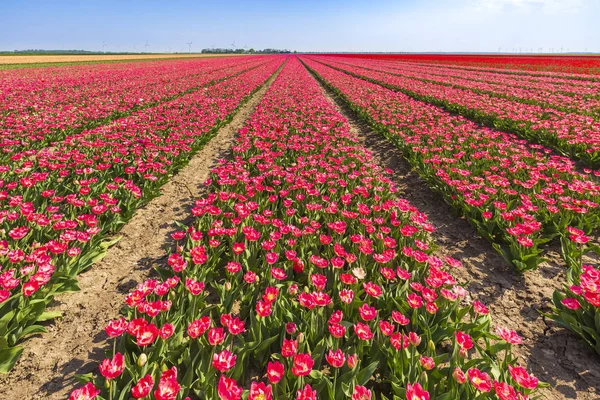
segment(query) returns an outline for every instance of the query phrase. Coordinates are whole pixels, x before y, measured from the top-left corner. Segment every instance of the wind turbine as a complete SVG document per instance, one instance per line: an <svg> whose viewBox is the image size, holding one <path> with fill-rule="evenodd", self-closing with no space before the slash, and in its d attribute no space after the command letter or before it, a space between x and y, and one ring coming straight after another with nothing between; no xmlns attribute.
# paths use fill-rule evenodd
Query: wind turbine
<svg viewBox="0 0 600 400"><path fill-rule="evenodd" d="M192 42L187 42L188 46L189 54L191 54L191 48Z"/></svg>
<svg viewBox="0 0 600 400"><path fill-rule="evenodd" d="M232 44L231 42L232 50L235 51L236 44L235 43L235 39Z"/></svg>
<svg viewBox="0 0 600 400"><path fill-rule="evenodd" d="M106 43L103 41L102 47L103 51L104 54L105 51Z"/></svg>
<svg viewBox="0 0 600 400"><path fill-rule="evenodd" d="M245 51L246 53L248 49L248 48L247 44L246 43L243 47Z"/></svg>
<svg viewBox="0 0 600 400"><path fill-rule="evenodd" d="M146 51L147 54L148 50L149 44L147 40L146 41L145 45Z"/></svg>

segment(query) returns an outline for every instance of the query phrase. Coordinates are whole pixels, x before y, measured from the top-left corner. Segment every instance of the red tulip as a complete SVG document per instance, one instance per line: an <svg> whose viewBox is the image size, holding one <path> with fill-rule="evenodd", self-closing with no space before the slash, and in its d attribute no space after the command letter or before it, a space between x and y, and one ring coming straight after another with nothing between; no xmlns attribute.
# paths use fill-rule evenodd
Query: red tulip
<svg viewBox="0 0 600 400"><path fill-rule="evenodd" d="M162 373L159 381L157 390L154 391L154 397L158 400L175 400L180 390L180 386L176 378L177 376L177 371L176 367L172 367L171 369L167 370Z"/></svg>
<svg viewBox="0 0 600 400"><path fill-rule="evenodd" d="M105 331L109 337L117 337L124 333L127 330L128 324L127 320L125 318L121 318L121 319L114 321L116 320L111 320L105 328Z"/></svg>
<svg viewBox="0 0 600 400"><path fill-rule="evenodd" d="M262 382L257 383L255 382L251 382L250 392L247 400L272 400L273 398L271 385L266 385Z"/></svg>
<svg viewBox="0 0 600 400"><path fill-rule="evenodd" d="M317 400L317 394L316 390L313 390L311 386L307 383L304 388L301 390L297 391L297 393L296 400Z"/></svg>
<svg viewBox="0 0 600 400"><path fill-rule="evenodd" d="M535 389L538 385L538 379L532 375L527 372L525 368L516 366L509 365L508 368L511 376L517 383L519 385L524 388L529 389Z"/></svg>
<svg viewBox="0 0 600 400"><path fill-rule="evenodd" d="M416 383L414 385L412 384L407 384L406 387L406 399L409 400L430 400L430 396L428 392L423 389L420 384Z"/></svg>
<svg viewBox="0 0 600 400"><path fill-rule="evenodd" d="M208 341L210 345L215 346L223 342L225 338L225 334L223 328L214 328L210 329L207 335Z"/></svg>
<svg viewBox="0 0 600 400"><path fill-rule="evenodd" d="M510 385L504 382L494 381L494 390L496 394L500 400L517 400L517 394L515 389Z"/></svg>
<svg viewBox="0 0 600 400"><path fill-rule="evenodd" d="M143 398L148 396L154 385L154 381L151 375L147 374L147 375L140 379L132 388L131 392L133 397L137 399Z"/></svg>
<svg viewBox="0 0 600 400"><path fill-rule="evenodd" d="M332 367L337 368L341 368L344 364L346 359L344 354L342 350L341 349L337 349L336 351L329 350L329 352L326 356L327 361Z"/></svg>
<svg viewBox="0 0 600 400"><path fill-rule="evenodd" d="M110 380L115 378L121 375L125 368L124 361L124 357L121 353L117 352L112 359L112 360L107 358L103 360L99 367L101 374L106 378Z"/></svg>
<svg viewBox="0 0 600 400"><path fill-rule="evenodd" d="M284 357L290 357L296 354L297 352L298 346L298 342L297 340L289 339L285 339L284 337L281 353Z"/></svg>
<svg viewBox="0 0 600 400"><path fill-rule="evenodd" d="M78 389L73 390L70 395L69 400L93 400L101 391L94 386L90 381L86 385Z"/></svg>
<svg viewBox="0 0 600 400"><path fill-rule="evenodd" d="M284 365L278 361L273 361L275 362L269 362L267 366L267 376L270 382L274 384L278 383L283 377L284 375Z"/></svg>
<svg viewBox="0 0 600 400"><path fill-rule="evenodd" d="M221 353L217 353L213 354L212 364L214 368L222 372L226 372L235 366L235 362L237 356L225 349Z"/></svg>
<svg viewBox="0 0 600 400"><path fill-rule="evenodd" d="M209 316L203 316L198 320L192 321L188 326L188 335L192 338L196 338L200 336L209 329L212 322Z"/></svg>
<svg viewBox="0 0 600 400"><path fill-rule="evenodd" d="M476 389L482 392L490 392L492 385L489 375L487 373L483 372L476 368L470 368L467 373L471 382Z"/></svg>
<svg viewBox="0 0 600 400"><path fill-rule="evenodd" d="M363 386L357 385L356 385L353 392L352 396L352 400L369 400L372 398L372 394L370 390Z"/></svg>
<svg viewBox="0 0 600 400"><path fill-rule="evenodd" d="M360 322L357 322L354 327L354 330L359 339L366 341L370 340L374 335L368 325Z"/></svg>
<svg viewBox="0 0 600 400"><path fill-rule="evenodd" d="M159 334L159 330L157 328L154 324L148 324L148 325L141 327L136 336L136 342L138 346L147 346L153 343Z"/></svg>
<svg viewBox="0 0 600 400"><path fill-rule="evenodd" d="M243 389L239 387L234 379L229 378L222 374L218 382L217 391L218 395L221 400L240 400Z"/></svg>
<svg viewBox="0 0 600 400"><path fill-rule="evenodd" d="M314 360L312 359L311 355L307 353L303 354L295 354L293 360L292 373L298 377L305 376L309 375L312 370L314 364Z"/></svg>
<svg viewBox="0 0 600 400"><path fill-rule="evenodd" d="M456 331L455 334L457 344L462 348L466 350L468 350L472 348L473 347L473 343L471 337L467 334L460 331Z"/></svg>

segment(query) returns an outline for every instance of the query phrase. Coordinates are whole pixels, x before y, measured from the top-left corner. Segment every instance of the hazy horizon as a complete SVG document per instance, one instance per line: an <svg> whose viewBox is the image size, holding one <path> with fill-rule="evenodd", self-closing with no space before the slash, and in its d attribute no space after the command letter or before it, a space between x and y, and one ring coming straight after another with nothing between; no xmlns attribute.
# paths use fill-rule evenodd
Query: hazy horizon
<svg viewBox="0 0 600 400"><path fill-rule="evenodd" d="M188 52L188 42L192 42L192 53L209 47L231 48L235 40L236 47L289 49L301 52L528 52L568 52L600 52L600 28L593 29L595 15L600 15L600 1L590 0L443 0L401 1L375 0L370 2L331 0L324 1L308 0L302 2L265 0L250 2L227 0L217 2L182 0L169 2L133 0L126 4L113 0L107 0L97 4L81 3L70 0L59 0L49 3L38 0L10 1L0 3L0 22L4 28L0 40L0 49L5 51L30 49L107 51L112 52Z"/></svg>

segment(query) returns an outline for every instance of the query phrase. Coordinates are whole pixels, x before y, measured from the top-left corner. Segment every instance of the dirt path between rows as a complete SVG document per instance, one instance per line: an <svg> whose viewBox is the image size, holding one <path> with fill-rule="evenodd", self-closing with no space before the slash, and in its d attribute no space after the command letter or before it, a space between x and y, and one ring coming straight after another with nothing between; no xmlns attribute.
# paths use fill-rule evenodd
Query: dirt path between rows
<svg viewBox="0 0 600 400"><path fill-rule="evenodd" d="M549 254L550 261L545 263L536 271L529 272L523 276L510 267L488 242L477 234L476 230L436 193L429 189L425 182L403 157L399 149L357 117L340 98L322 86L328 98L348 120L352 130L358 135L365 147L373 153L374 159L379 166L392 169L394 173L392 179L398 188L400 196L408 200L421 211L427 214L437 229L433 234L440 254L458 258L463 262L464 268L453 271L458 280L466 283L473 299L479 299L490 307L492 318L492 330L498 325L508 327L523 336L523 345L515 347L515 353L519 356L521 364L541 380L550 384L550 388L540 391L543 398L552 400L565 399L596 400L600 397L600 357L586 347L577 336L549 321L544 321L538 311L548 311L553 290L561 287L565 281L564 267L559 264L560 256L555 252Z"/></svg>
<svg viewBox="0 0 600 400"><path fill-rule="evenodd" d="M51 309L63 311L64 317L47 326L48 333L32 338L24 343L25 349L20 360L9 375L0 377L0 400L22 399L66 399L75 384L73 375L91 372L104 357L104 350L108 348L107 337L103 330L108 321L117 317L126 293L152 274L154 266L166 263L166 253L164 249L170 242L170 233L177 230L175 222L189 218L194 200L202 195L204 188L203 183L218 160L232 157L231 147L235 135L258 104L273 81L279 73L281 67L252 98L239 110L230 123L220 129L216 136L211 140L191 159L190 163L161 188L162 195L154 199L146 206L138 210L134 216L123 228L119 234L122 238L107 254L101 262L79 276L78 280L81 291L60 296L57 305Z"/></svg>

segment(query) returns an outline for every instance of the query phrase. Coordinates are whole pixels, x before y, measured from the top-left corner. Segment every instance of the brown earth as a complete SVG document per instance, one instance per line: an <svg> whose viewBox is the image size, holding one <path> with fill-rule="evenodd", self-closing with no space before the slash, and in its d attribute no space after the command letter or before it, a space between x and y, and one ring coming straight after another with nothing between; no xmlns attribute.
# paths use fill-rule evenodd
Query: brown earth
<svg viewBox="0 0 600 400"><path fill-rule="evenodd" d="M465 283L472 299L479 299L491 309L492 329L499 325L517 331L523 338L523 345L514 347L514 353L519 357L520 363L541 380L550 384L549 388L540 391L542 398L553 400L564 399L596 400L600 398L600 357L586 346L576 335L541 316L539 312L547 312L553 291L565 283L565 268L556 249L551 249L548 254L549 261L542 264L539 269L522 275L506 263L499 253L495 251L489 242L478 235L475 229L436 193L429 189L424 180L417 174L403 157L399 149L363 122L334 94L323 87L326 94L348 120L352 130L358 134L362 142L373 154L378 165L394 170L392 179L399 189L399 196L408 200L421 211L427 214L437 229L433 234L440 255L446 255L460 259L465 267L453 271L456 278Z"/></svg>
<svg viewBox="0 0 600 400"><path fill-rule="evenodd" d="M13 64L57 63L89 62L92 61L108 61L131 60L158 59L191 58L219 57L228 56L243 56L246 54L116 54L112 55L109 54L105 55L4 55L0 56L0 65Z"/></svg>
<svg viewBox="0 0 600 400"><path fill-rule="evenodd" d="M165 247L171 244L170 234L178 229L175 222L190 218L194 200L201 196L204 190L203 182L208 178L210 169L214 167L219 159L232 157L231 147L236 132L241 128L281 69L237 112L230 124L225 126L191 159L190 163L161 188L162 195L154 199L146 206L138 210L134 216L123 228L119 234L122 238L114 247L110 248L103 260L79 276L78 280L81 291L59 296L55 305L49 309L62 311L65 317L56 320L47 326L48 333L31 338L25 342L22 356L11 373L0 377L0 399L65 399L76 384L74 374L88 373L95 370L99 361L105 358L104 351L111 347L103 330L109 320L117 318L125 295L140 282L152 276L153 267L166 264Z"/></svg>

